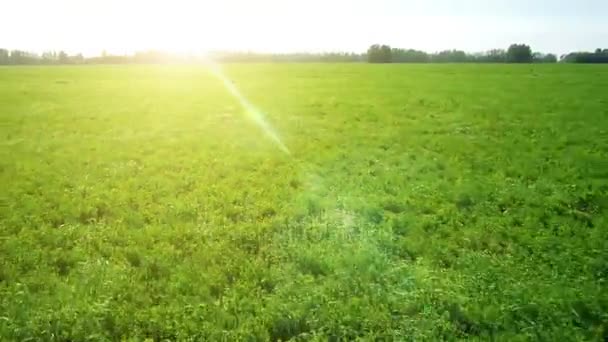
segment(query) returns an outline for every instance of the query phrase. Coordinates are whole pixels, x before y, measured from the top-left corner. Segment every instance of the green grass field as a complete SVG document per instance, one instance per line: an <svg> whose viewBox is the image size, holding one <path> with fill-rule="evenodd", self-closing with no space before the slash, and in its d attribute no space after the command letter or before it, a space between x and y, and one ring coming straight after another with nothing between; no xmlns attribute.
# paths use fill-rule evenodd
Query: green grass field
<svg viewBox="0 0 608 342"><path fill-rule="evenodd" d="M471 339L571 341L608 339L608 67L580 65L408 65L254 64L225 66L224 71L250 102L262 110L292 154L284 154L244 112L237 101L204 66L0 67L0 340L272 340L446 340Z"/></svg>

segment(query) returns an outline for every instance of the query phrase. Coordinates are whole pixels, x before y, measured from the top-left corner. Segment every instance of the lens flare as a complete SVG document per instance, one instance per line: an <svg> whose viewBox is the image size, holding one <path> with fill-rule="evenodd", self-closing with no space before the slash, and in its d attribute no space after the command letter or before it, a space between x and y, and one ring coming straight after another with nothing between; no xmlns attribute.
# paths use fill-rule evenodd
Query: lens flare
<svg viewBox="0 0 608 342"><path fill-rule="evenodd" d="M208 62L208 65L211 72L218 80L220 80L226 89L240 104L249 118L262 129L267 136L278 146L280 150L289 155L290 155L290 151L282 141L275 130L267 120L263 112L250 103L241 93L231 80L225 76L220 67L214 63Z"/></svg>

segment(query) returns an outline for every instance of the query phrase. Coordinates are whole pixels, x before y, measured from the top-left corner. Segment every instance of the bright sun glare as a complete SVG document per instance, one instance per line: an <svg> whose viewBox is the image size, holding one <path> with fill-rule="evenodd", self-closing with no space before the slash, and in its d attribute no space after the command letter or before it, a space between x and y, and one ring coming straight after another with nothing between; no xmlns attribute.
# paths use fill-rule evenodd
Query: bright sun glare
<svg viewBox="0 0 608 342"><path fill-rule="evenodd" d="M606 7L599 7L592 11L577 5L567 7L581 7L581 15L565 17L558 12L553 16L541 14L548 9L540 3L529 4L522 0L507 1L497 0L490 6L481 0L453 1L383 0L373 1L323 0L291 1L283 0L199 0L54 0L21 0L3 2L0 8L4 30L0 30L0 41L5 48L39 52L54 50L64 50L72 54L99 55L102 50L117 54L131 54L137 51L156 49L178 52L195 53L213 50L232 50L264 52L320 52L333 51L364 52L371 44L380 43L432 52L456 48L472 52L504 47L514 42L528 42L542 51L562 52L595 49L598 42L605 41L606 25L599 14ZM529 7L537 8L535 12L528 16Z"/></svg>
<svg viewBox="0 0 608 342"><path fill-rule="evenodd" d="M40 37L40 31L30 33L33 39L43 41L50 48L73 46L90 54L99 54L101 48L113 53L131 53L135 51L151 49L159 49L172 52L194 53L212 50L235 49L265 51L272 49L291 49L295 43L306 45L308 35L315 32L314 28L309 27L304 31L304 21L297 16L297 9L273 0L251 2L243 0L237 0L218 2L187 0L163 1L101 1L79 2L71 0L62 0L59 4L40 11L35 21L47 21L48 14L60 8L62 13L56 15L65 19L50 25L45 37ZM61 33L67 31L71 32L69 36Z"/></svg>
<svg viewBox="0 0 608 342"><path fill-rule="evenodd" d="M314 51L339 50L358 51L373 39L359 32L354 22L338 3L326 4L319 10L320 0L310 0L318 4L272 0L249 1L242 0L206 1L184 0L163 1L75 0L59 0L52 2L25 0L11 2L2 10L12 14L3 23L6 27L21 26L17 33L0 32L0 39L11 48L29 49L38 51L64 49L71 53L83 53L87 55L98 55L103 50L112 53L120 54L152 49L159 49L174 52L198 53L213 50L248 50L261 52L278 51ZM333 29L338 9L342 28L350 27L348 31ZM17 18L24 16L37 25L23 26ZM31 11L32 6L38 10Z"/></svg>
<svg viewBox="0 0 608 342"><path fill-rule="evenodd" d="M147 3L135 2L119 5L120 14L117 19L118 24L110 36L115 37L118 48L135 50L153 48L176 52L196 52L212 50L234 49L264 51L297 49L299 46L323 48L318 38L321 31L320 22L330 14L312 10L300 4L274 0L257 1L235 0L218 2L187 0L178 0ZM311 25L310 18L317 20L317 25ZM331 37L331 33L326 33L325 37Z"/></svg>
<svg viewBox="0 0 608 342"><path fill-rule="evenodd" d="M115 15L116 22L109 36L113 37L115 46L110 46L109 49L126 50L153 49L160 49L173 52L195 52L208 49L221 48L220 43L232 40L232 30L240 29L239 25L223 23L216 12L220 11L211 4L206 2L188 1L181 0L173 3L165 2L154 2L145 4L137 3L127 3L121 6L119 15Z"/></svg>

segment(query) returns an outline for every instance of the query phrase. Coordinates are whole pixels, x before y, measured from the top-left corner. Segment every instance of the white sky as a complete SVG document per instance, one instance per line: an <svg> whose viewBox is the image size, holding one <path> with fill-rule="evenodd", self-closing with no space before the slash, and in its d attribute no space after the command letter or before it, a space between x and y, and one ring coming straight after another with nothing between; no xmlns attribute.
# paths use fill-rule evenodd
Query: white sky
<svg viewBox="0 0 608 342"><path fill-rule="evenodd" d="M86 55L99 55L103 49L113 53L131 53L138 50L157 49L185 52L197 52L222 49L284 52L303 51L346 51L361 52L374 43L386 43L394 47L422 49L429 52L455 48L473 52L506 47L511 43L519 42L531 44L534 51L561 53L579 50L592 50L598 47L608 48L608 0L427 0L297 0L223 0L219 1L195 0L0 0L0 48L21 49L37 52L62 49L72 53L82 52Z"/></svg>

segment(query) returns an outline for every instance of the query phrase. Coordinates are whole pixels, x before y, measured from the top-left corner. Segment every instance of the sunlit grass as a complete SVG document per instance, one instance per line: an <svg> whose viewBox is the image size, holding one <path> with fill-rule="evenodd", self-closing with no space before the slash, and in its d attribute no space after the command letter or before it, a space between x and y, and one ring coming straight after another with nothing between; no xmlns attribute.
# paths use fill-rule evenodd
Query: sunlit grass
<svg viewBox="0 0 608 342"><path fill-rule="evenodd" d="M118 340L124 338L164 340L331 339L439 340L443 339L556 340L599 339L606 337L608 302L605 286L608 258L606 221L608 153L607 70L600 67L573 66L447 65L225 65L222 72L237 91L231 91L204 66L137 66L0 68L0 204L0 335L2 340ZM265 120L292 154L281 153L265 128L246 114L242 99L263 111Z"/></svg>

